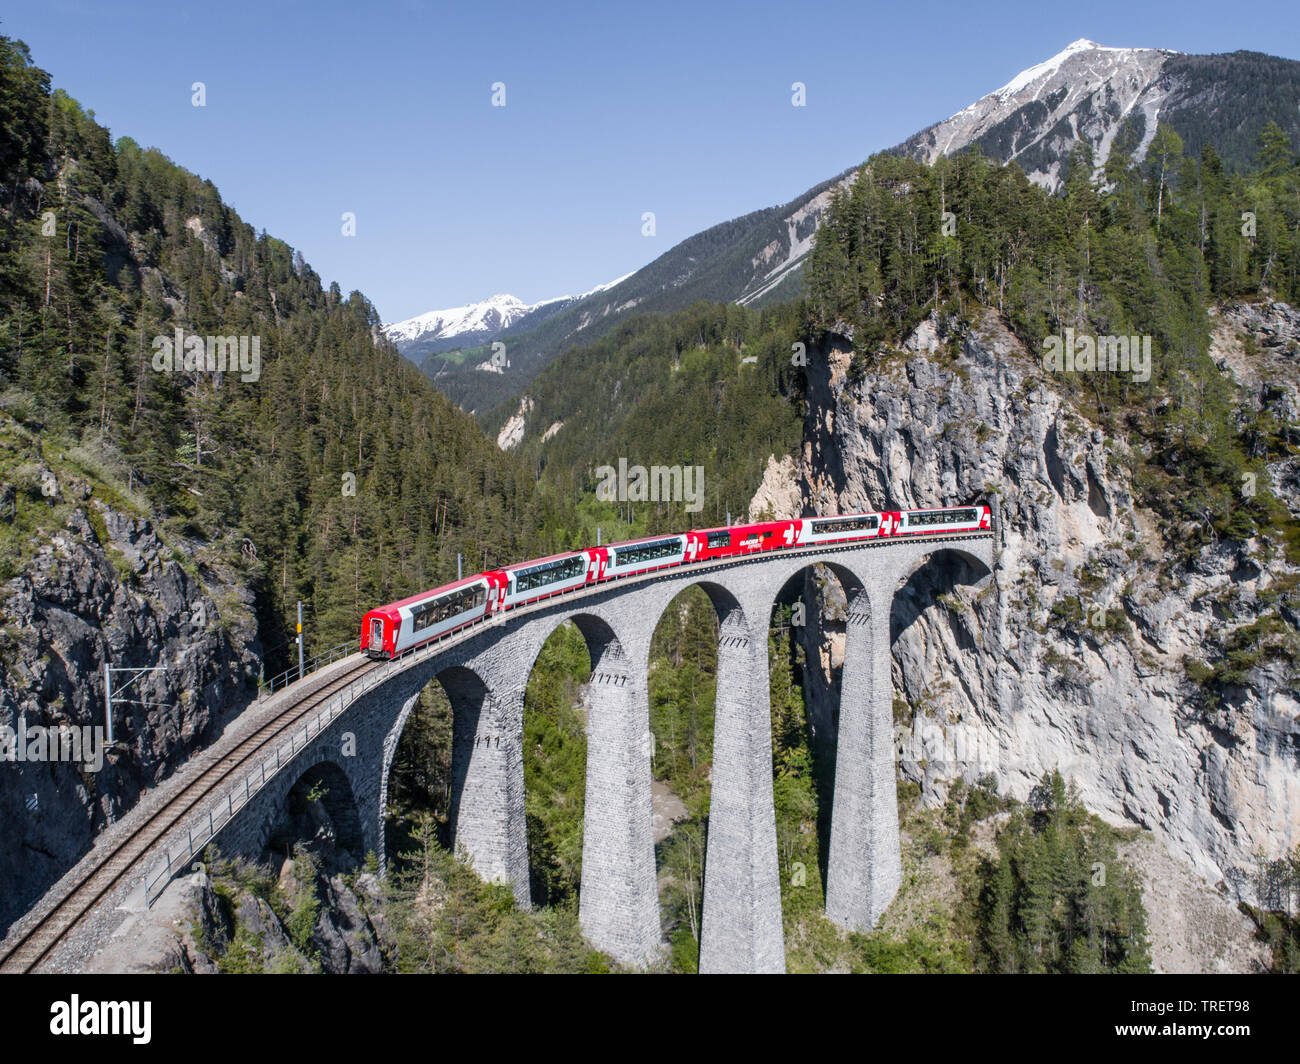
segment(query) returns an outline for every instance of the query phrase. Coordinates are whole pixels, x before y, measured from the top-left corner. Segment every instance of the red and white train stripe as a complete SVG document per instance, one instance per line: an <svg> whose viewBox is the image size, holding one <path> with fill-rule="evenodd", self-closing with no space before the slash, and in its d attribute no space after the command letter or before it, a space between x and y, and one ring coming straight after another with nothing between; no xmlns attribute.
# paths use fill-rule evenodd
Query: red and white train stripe
<svg viewBox="0 0 1300 1064"><path fill-rule="evenodd" d="M576 588L661 568L804 546L897 537L984 531L991 529L991 510L987 505L841 515L749 524L649 537L526 561L483 573L368 611L362 621L360 649L372 658L392 658L426 642L515 607Z"/></svg>

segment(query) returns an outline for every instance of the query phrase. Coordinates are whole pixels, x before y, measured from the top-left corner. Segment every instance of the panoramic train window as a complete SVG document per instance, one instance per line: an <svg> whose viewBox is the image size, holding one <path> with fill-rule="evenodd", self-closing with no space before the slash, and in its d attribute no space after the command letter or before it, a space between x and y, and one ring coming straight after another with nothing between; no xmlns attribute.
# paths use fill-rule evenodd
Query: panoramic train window
<svg viewBox="0 0 1300 1064"><path fill-rule="evenodd" d="M708 532L707 543L708 547L712 548L726 546L730 544L730 531Z"/></svg>
<svg viewBox="0 0 1300 1064"><path fill-rule="evenodd" d="M668 539L626 547L613 549L615 565L639 564L679 554L682 550L680 538L675 537Z"/></svg>
<svg viewBox="0 0 1300 1064"><path fill-rule="evenodd" d="M879 519L875 514L851 518L814 520L812 524L813 534L826 534L849 533L860 531L869 531L878 527Z"/></svg>
<svg viewBox="0 0 1300 1064"><path fill-rule="evenodd" d="M913 512L909 515L913 521L924 524L944 524L967 523L975 521L977 517L976 511L972 509L957 509L955 510L945 510L921 512Z"/></svg>
<svg viewBox="0 0 1300 1064"><path fill-rule="evenodd" d="M418 632L469 610L482 607L486 601L486 589L481 585L469 587L426 602L412 609L413 631Z"/></svg>
<svg viewBox="0 0 1300 1064"><path fill-rule="evenodd" d="M525 592L547 585L571 579L586 571L587 561L583 554L515 571L515 593Z"/></svg>

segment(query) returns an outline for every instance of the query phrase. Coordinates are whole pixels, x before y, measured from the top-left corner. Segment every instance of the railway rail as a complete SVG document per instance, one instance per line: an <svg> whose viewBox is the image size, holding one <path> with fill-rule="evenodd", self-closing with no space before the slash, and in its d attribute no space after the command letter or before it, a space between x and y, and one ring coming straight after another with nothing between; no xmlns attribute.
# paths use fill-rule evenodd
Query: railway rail
<svg viewBox="0 0 1300 1064"><path fill-rule="evenodd" d="M125 877L129 870L207 798L255 759L258 753L347 686L378 666L364 659L338 677L334 677L291 706L284 714L269 718L150 815L139 828L113 848L69 886L65 894L39 923L19 934L15 941L0 946L0 973L31 972L76 925Z"/></svg>
<svg viewBox="0 0 1300 1064"><path fill-rule="evenodd" d="M853 551L869 550L912 541L887 539L797 547L742 557L717 558L688 565L654 568L600 584L579 586L487 618L438 637L387 662L362 659L257 726L153 812L125 838L107 848L103 855L65 888L61 897L40 920L0 943L0 973L32 972L79 925L140 861L171 834L207 800L285 735L310 717L311 713L363 678L382 671L401 670L489 627L554 606L559 599L568 602L606 593L613 588L672 578L687 572L700 575L757 560L803 557L814 558ZM930 543L956 543L994 538L990 531L927 536ZM196 854L206 842L189 848Z"/></svg>

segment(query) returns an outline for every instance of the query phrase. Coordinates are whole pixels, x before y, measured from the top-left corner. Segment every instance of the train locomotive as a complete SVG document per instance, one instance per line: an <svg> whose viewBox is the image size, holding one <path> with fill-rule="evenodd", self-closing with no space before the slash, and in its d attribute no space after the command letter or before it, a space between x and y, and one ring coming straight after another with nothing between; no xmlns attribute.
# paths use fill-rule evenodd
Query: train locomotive
<svg viewBox="0 0 1300 1064"><path fill-rule="evenodd" d="M589 585L615 580L658 569L806 546L885 538L988 531L991 527L991 509L985 504L967 506L840 515L765 522L660 535L549 556L481 573L366 612L362 621L360 650L373 659L393 659L416 647L513 608Z"/></svg>

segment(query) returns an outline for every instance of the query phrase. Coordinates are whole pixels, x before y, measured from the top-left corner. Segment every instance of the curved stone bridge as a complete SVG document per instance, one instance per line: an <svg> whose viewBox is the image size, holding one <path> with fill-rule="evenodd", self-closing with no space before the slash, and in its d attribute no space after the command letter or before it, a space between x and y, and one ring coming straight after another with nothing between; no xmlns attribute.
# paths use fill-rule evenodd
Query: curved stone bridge
<svg viewBox="0 0 1300 1064"><path fill-rule="evenodd" d="M625 964L641 965L662 950L651 807L651 744L647 682L652 633L679 592L696 584L710 597L720 620L711 806L707 835L700 971L784 972L784 947L774 808L767 641L771 610L809 566L822 562L840 579L849 602L826 887L826 915L843 928L869 930L897 892L901 874L892 727L890 619L894 593L937 552L954 551L986 576L994 565L992 533L805 548L675 568L587 588L514 611L391 667L391 675L357 697L217 832L214 840L223 852L256 855L275 829L292 789L323 781L343 845L384 856L383 819L392 760L409 713L422 689L435 678L444 686L454 710L452 816L455 845L482 877L510 882L519 905L530 904L522 747L525 687L543 643L562 622L572 621L586 640L592 663L580 911L581 927L591 943Z"/></svg>

